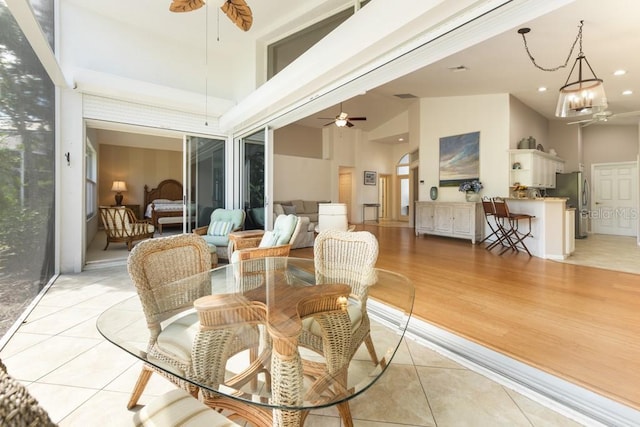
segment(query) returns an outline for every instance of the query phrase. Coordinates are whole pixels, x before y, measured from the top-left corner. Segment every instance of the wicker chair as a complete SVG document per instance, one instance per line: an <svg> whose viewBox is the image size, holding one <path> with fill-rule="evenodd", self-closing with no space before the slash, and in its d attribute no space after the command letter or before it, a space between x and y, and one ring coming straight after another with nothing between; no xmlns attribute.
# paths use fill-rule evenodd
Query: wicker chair
<svg viewBox="0 0 640 427"><path fill-rule="evenodd" d="M141 240L153 237L155 229L153 225L147 220L137 220L135 215L132 210L123 206L117 207L111 207L101 206L99 209L101 220L106 233L106 245L103 250L106 250L111 242L125 242L130 252L134 241Z"/></svg>
<svg viewBox="0 0 640 427"><path fill-rule="evenodd" d="M167 237L163 237L141 242L132 251L128 260L128 272L137 290L150 332L148 347L148 358L164 365L177 374L187 375L191 366L191 353L193 340L198 330L198 318L196 313L190 313L172 322L163 328L160 323L182 311L192 308L194 301L210 292L210 283L185 283L178 289L174 286L165 285L209 270L211 258L208 246L202 238L195 234L183 234ZM129 410L135 406L153 371L151 365L144 365L128 405ZM175 376L163 374L174 383L197 396L198 389ZM178 341L174 337L183 337Z"/></svg>
<svg viewBox="0 0 640 427"><path fill-rule="evenodd" d="M30 394L25 386L11 377L7 372L5 365L0 360L0 425L5 426L26 426L53 427L57 425L52 422L48 414Z"/></svg>
<svg viewBox="0 0 640 427"><path fill-rule="evenodd" d="M370 322L366 308L369 286L375 283L376 277L374 269L378 254L378 242L374 235L365 231L354 232L337 230L325 230L316 237L314 248L315 279L317 284L348 284L351 288L351 294L347 303L348 320L351 324L351 335L347 337L339 337L332 335L331 320L326 314L322 319L318 316L304 319L300 342L301 346L323 355L326 363L321 363L308 360L304 360L304 369L306 374L316 379L316 383L331 386L331 381L326 381L327 378L336 378L336 372L344 371L344 384L333 384L338 387L346 385L346 369L350 360L364 341L374 365L379 363L370 334ZM341 415L350 417L346 402L341 408ZM345 320L337 316L333 321L341 322ZM316 386L311 389L320 392ZM325 347L331 342L331 348Z"/></svg>
<svg viewBox="0 0 640 427"><path fill-rule="evenodd" d="M156 398L139 411L133 415L133 424L137 427L173 427L188 422L191 427L230 427L239 426L224 416L212 410L182 390L177 389L166 393ZM5 365L0 360L0 426L13 426L56 427L47 412L28 391L26 387L7 373Z"/></svg>
<svg viewBox="0 0 640 427"><path fill-rule="evenodd" d="M289 256L291 245L294 242L301 230L302 222L296 215L291 214L289 215L280 215L277 217L272 231L267 231L261 236L249 238L234 239L234 249L229 260L233 263L242 260L269 257Z"/></svg>

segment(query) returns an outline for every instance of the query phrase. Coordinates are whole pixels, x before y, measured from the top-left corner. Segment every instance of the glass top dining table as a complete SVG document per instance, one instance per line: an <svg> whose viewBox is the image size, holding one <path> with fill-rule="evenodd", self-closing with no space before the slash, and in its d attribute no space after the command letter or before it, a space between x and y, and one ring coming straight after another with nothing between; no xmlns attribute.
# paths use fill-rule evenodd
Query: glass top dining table
<svg viewBox="0 0 640 427"><path fill-rule="evenodd" d="M204 402L216 408L234 408L235 412L264 413L267 425L302 425L309 410L337 404L345 425L352 425L347 401L368 389L384 372L402 342L413 308L414 290L412 283L403 275L377 268L368 277L365 298L355 299L351 285L338 282L317 284L313 259L281 257L248 260L221 266L206 272L164 285L165 289L151 303L161 306L169 299L183 299L188 303L161 326L191 318L196 320L183 337L170 337L176 340L191 340L190 366L183 372L177 372L148 354L151 333L139 295L125 299L103 312L97 320L97 329L109 341L147 364L153 369L175 375L199 388L202 393L211 397ZM370 340L365 340L366 346L351 342L353 330L365 321L370 323Z"/></svg>

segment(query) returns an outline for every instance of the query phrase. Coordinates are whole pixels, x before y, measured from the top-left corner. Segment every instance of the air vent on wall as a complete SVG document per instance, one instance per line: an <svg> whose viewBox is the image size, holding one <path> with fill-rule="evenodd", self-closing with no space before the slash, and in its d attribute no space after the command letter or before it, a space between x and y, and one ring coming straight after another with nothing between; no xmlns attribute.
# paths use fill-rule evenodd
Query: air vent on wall
<svg viewBox="0 0 640 427"><path fill-rule="evenodd" d="M417 98L417 96L407 93L403 93L405 94L397 94L393 95L395 96L402 99L410 99Z"/></svg>

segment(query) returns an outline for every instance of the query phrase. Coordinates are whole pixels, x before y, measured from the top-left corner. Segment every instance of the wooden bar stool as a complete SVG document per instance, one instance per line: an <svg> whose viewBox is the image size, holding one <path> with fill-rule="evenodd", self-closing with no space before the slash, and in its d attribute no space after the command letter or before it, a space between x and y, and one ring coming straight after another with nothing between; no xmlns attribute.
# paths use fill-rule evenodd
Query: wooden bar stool
<svg viewBox="0 0 640 427"><path fill-rule="evenodd" d="M482 200L482 203L486 222L491 231L491 232L479 242L482 243L494 237L496 239L489 242L485 249L490 251L499 245L506 247L511 247L502 230L495 214L495 208L491 199L485 196Z"/></svg>
<svg viewBox="0 0 640 427"><path fill-rule="evenodd" d="M527 237L532 236L531 231L531 221L535 216L527 214L515 213L511 213L508 208L506 201L502 198L493 198L492 200L495 211L495 215L498 220L499 228L504 236L505 242L509 245L499 254L502 254L510 248L515 251L524 250L530 257L531 254L523 240ZM528 228L526 232L519 229L521 220L528 221Z"/></svg>

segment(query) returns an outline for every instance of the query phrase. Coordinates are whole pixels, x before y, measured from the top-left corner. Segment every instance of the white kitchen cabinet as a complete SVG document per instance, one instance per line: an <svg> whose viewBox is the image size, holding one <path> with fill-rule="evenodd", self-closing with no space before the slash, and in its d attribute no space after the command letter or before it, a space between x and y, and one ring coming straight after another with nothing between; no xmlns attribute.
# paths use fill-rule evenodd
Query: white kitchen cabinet
<svg viewBox="0 0 640 427"><path fill-rule="evenodd" d="M519 185L536 188L555 188L556 184L556 173L564 171L564 161L558 157L538 150L528 149L519 149L517 150L510 150L510 186Z"/></svg>
<svg viewBox="0 0 640 427"><path fill-rule="evenodd" d="M473 244L482 239L483 225L483 212L481 203L467 202L448 202L426 201L422 202L418 201L416 204L416 219L415 232L417 237L420 233L467 239L471 240Z"/></svg>

